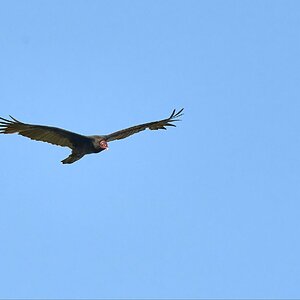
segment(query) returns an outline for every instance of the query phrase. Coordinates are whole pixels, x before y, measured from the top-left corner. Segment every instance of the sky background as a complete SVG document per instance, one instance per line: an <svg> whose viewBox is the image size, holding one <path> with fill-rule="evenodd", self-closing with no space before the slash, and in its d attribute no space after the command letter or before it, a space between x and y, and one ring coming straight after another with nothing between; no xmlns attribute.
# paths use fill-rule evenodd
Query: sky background
<svg viewBox="0 0 300 300"><path fill-rule="evenodd" d="M300 187L299 133L300 1L134 1L57 1L0 1L0 115L7 118L9 114L24 122L56 126L84 134L105 134L130 126L167 117L174 108L185 108L185 114L177 127L162 131L145 131L127 139L110 143L110 150L96 155L89 155L71 165L62 165L59 161L69 155L69 149L34 141L15 135L1 135L0 212L0 298L300 298Z"/></svg>

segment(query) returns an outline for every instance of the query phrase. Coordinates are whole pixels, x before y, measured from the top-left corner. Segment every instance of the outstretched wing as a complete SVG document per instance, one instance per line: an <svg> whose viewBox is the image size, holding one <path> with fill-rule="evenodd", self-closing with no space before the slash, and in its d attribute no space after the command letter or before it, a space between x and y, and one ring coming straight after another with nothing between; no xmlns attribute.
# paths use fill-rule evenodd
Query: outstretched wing
<svg viewBox="0 0 300 300"><path fill-rule="evenodd" d="M18 133L18 134L29 138L33 140L47 142L56 145L67 147L74 148L81 143L85 142L90 139L82 135L78 134L62 129L54 127L39 125L26 124L21 122L10 116L12 120L8 120L0 117L0 133L7 134Z"/></svg>
<svg viewBox="0 0 300 300"><path fill-rule="evenodd" d="M149 129L151 130L166 129L167 126L171 126L175 127L177 126L171 123L173 122L180 121L178 118L183 115L183 109L177 112L174 109L170 117L166 119L161 120L138 125L121 130L110 134L105 136L106 141L109 142L115 140L123 139L129 136L144 130L148 128Z"/></svg>

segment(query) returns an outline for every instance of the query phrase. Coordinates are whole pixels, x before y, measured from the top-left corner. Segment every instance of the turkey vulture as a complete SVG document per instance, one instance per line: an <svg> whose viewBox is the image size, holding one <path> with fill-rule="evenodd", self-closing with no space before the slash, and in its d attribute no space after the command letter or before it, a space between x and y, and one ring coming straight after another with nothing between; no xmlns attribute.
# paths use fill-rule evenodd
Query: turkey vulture
<svg viewBox="0 0 300 300"><path fill-rule="evenodd" d="M71 148L72 152L66 159L62 160L62 164L70 164L82 158L85 154L98 153L104 150L108 149L108 142L125 138L138 132L148 129L152 130L167 129L166 126L172 126L176 127L172 122L179 121L179 117L183 115L183 109L177 112L176 113L175 108L169 118L161 120L138 125L131 127L106 135L101 135L85 136L55 127L39 125L35 125L23 123L10 116L12 120L8 120L0 117L0 133L7 134L17 133L33 140L47 142L52 144Z"/></svg>

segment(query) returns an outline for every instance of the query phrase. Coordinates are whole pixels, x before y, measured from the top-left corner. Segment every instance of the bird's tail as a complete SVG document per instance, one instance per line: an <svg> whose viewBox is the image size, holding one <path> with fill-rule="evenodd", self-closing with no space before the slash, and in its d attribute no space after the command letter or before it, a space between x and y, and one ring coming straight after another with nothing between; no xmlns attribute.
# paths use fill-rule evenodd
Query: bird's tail
<svg viewBox="0 0 300 300"><path fill-rule="evenodd" d="M80 159L84 156L84 154L76 153L77 152L72 152L68 157L61 161L64 164L70 164L75 162Z"/></svg>

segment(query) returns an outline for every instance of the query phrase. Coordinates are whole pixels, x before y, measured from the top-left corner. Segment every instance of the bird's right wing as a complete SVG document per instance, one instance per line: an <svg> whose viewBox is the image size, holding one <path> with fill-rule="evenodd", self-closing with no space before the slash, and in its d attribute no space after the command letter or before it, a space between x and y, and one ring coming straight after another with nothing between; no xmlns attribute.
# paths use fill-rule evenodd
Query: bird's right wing
<svg viewBox="0 0 300 300"><path fill-rule="evenodd" d="M54 127L48 126L39 125L35 125L23 123L10 116L12 120L8 120L0 117L0 133L7 134L18 133L18 134L29 138L33 140L47 142L52 144L70 148L73 149L78 144L83 143L89 140L89 138L85 136L78 134L62 129Z"/></svg>
<svg viewBox="0 0 300 300"><path fill-rule="evenodd" d="M167 129L166 127L170 126L177 127L171 122L176 122L181 120L177 119L183 115L183 107L180 111L176 112L175 108L172 113L168 118L157 121L155 121L138 125L127 128L107 135L105 137L106 141L109 142L115 140L123 139L129 136L144 130L146 129L155 130L163 129Z"/></svg>

